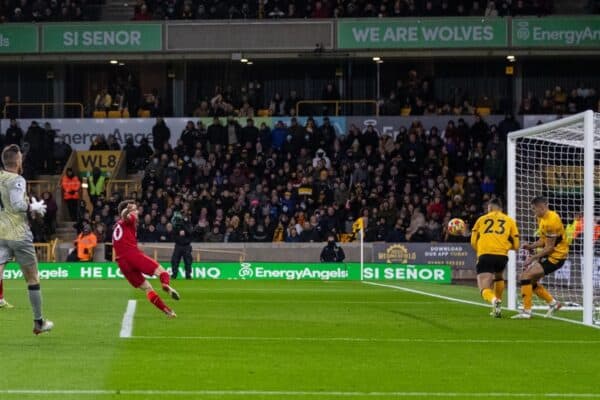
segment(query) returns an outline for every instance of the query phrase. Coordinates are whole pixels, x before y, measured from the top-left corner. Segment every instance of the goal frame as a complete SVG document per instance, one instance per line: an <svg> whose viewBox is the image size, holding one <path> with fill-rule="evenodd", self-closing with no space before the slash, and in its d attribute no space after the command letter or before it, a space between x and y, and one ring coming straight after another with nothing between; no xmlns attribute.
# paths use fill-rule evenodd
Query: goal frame
<svg viewBox="0 0 600 400"><path fill-rule="evenodd" d="M591 109L584 112L558 120L513 132L508 135L507 146L507 211L510 216L516 219L516 210L517 204L516 193L516 139L537 135L546 131L570 126L574 124L583 122L584 169L583 252L582 276L583 280L583 324L592 326L594 324L593 317L593 276L594 254L593 244L594 226L594 172L594 154L595 150L594 135L594 113ZM507 280L508 280L508 309L517 310L517 261L515 252L510 252L509 257Z"/></svg>

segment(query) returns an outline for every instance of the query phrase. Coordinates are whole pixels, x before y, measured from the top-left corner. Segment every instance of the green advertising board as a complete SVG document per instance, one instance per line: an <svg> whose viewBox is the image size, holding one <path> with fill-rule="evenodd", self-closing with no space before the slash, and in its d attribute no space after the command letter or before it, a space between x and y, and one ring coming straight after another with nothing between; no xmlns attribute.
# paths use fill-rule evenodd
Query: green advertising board
<svg viewBox="0 0 600 400"><path fill-rule="evenodd" d="M192 264L192 279L258 280L390 280L430 282L441 283L451 283L452 277L452 268L447 265L370 264L364 264L361 272L360 263L286 263L252 262L236 263L204 262ZM119 279L124 277L115 263L39 263L40 276L43 279ZM24 278L17 264L9 263L6 267L3 277L7 280ZM164 268L170 269L169 264L163 263Z"/></svg>
<svg viewBox="0 0 600 400"><path fill-rule="evenodd" d="M428 19L390 19L337 21L337 43L339 49L365 49L440 48L479 48L504 47L508 46L506 19L496 18L489 19L475 18L432 18Z"/></svg>
<svg viewBox="0 0 600 400"><path fill-rule="evenodd" d="M600 16L587 16L585 17L555 17L533 18L516 18L512 20L512 43L514 47L600 47Z"/></svg>
<svg viewBox="0 0 600 400"><path fill-rule="evenodd" d="M131 23L99 24L45 24L42 28L42 52L51 53L67 53L74 52L78 53L95 52L150 52L162 50L162 25L154 23Z"/></svg>
<svg viewBox="0 0 600 400"><path fill-rule="evenodd" d="M32 24L23 25L17 24L2 24L0 27L0 54L35 53L38 51L38 34L36 25Z"/></svg>

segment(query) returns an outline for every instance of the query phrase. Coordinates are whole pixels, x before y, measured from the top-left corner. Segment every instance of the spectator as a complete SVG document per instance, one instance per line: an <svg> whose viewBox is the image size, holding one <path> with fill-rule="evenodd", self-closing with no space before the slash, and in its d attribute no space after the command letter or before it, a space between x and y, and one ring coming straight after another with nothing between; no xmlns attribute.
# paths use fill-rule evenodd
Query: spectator
<svg viewBox="0 0 600 400"><path fill-rule="evenodd" d="M84 224L82 232L78 236L76 240L74 241L75 249L72 250L67 258L67 261L72 262L86 262L93 261L93 257L95 249L97 245L97 238L95 234L91 231L90 224Z"/></svg>
<svg viewBox="0 0 600 400"><path fill-rule="evenodd" d="M55 164L54 171L58 173L62 171L68 160L72 152L71 146L65 142L65 136L60 136L54 146L53 151L53 157Z"/></svg>
<svg viewBox="0 0 600 400"><path fill-rule="evenodd" d="M177 278L179 270L179 265L182 259L184 260L185 276L188 280L192 278L192 271L191 269L193 260L191 243L192 241L192 232L193 230L189 222L186 217L174 217L172 221L173 229L175 233L174 238L175 245L171 259L172 275L173 279Z"/></svg>
<svg viewBox="0 0 600 400"><path fill-rule="evenodd" d="M23 144L23 132L18 123L16 119L10 119L10 125L5 134L4 142L4 146L8 146L12 144L17 145L21 147Z"/></svg>
<svg viewBox="0 0 600 400"><path fill-rule="evenodd" d="M345 260L345 254L342 248L336 244L335 235L329 234L327 237L327 245L323 249L321 253L320 258L321 262L329 263L333 262L340 263Z"/></svg>
<svg viewBox="0 0 600 400"><path fill-rule="evenodd" d="M104 151L109 150L108 144L104 135L97 135L93 137L92 143L89 150L92 151Z"/></svg>
<svg viewBox="0 0 600 400"><path fill-rule="evenodd" d="M78 206L79 204L81 183L78 177L74 173L72 168L68 168L65 175L61 178L61 186L63 194L63 199L66 204L69 213L69 217L71 221L78 221Z"/></svg>
<svg viewBox="0 0 600 400"><path fill-rule="evenodd" d="M164 145L169 142L171 134L170 130L162 117L158 117L155 124L152 129L152 133L153 143L155 153L158 153L164 149Z"/></svg>
<svg viewBox="0 0 600 400"><path fill-rule="evenodd" d="M196 143L199 141L200 135L193 122L194 121L188 121L185 127L180 136L181 141L184 147L184 151L186 154L190 154Z"/></svg>
<svg viewBox="0 0 600 400"><path fill-rule="evenodd" d="M42 194L42 199L46 206L46 213L43 218L45 224L48 229L48 234L53 235L56 231L56 222L57 212L58 208L56 202L53 197L52 192L47 191Z"/></svg>
<svg viewBox="0 0 600 400"><path fill-rule="evenodd" d="M206 235L205 240L206 242L211 243L222 243L224 240L224 236L220 231L219 226L214 226L210 232Z"/></svg>
<svg viewBox="0 0 600 400"><path fill-rule="evenodd" d="M286 105L284 100L279 93L275 93L269 105L269 114L272 116L282 116L287 115L286 112Z"/></svg>
<svg viewBox="0 0 600 400"><path fill-rule="evenodd" d="M220 119L214 116L212 124L208 126L207 132L208 140L210 147L210 151L214 151L220 147L227 145L227 135L225 127L221 123Z"/></svg>
<svg viewBox="0 0 600 400"><path fill-rule="evenodd" d="M336 101L340 99L340 93L332 82L328 82L324 88L321 96L321 100L327 101L329 102ZM335 108L338 106L329 104L323 107L323 115L330 115L333 110L335 115Z"/></svg>
<svg viewBox="0 0 600 400"><path fill-rule="evenodd" d="M392 230L389 231L385 239L386 242L391 243L405 242L406 240L404 228L402 219L397 219L395 224Z"/></svg>
<svg viewBox="0 0 600 400"><path fill-rule="evenodd" d="M54 155L54 149L56 138L56 131L52 128L50 123L46 122L44 125L43 153L43 171L51 174L55 174L56 167Z"/></svg>
<svg viewBox="0 0 600 400"><path fill-rule="evenodd" d="M98 93L95 99L94 103L94 107L95 111L102 111L106 112L110 110L113 102L112 97L109 93L107 89L104 88Z"/></svg>
<svg viewBox="0 0 600 400"><path fill-rule="evenodd" d="M105 194L105 176L102 172L99 167L93 167L92 173L87 175L88 193L92 204L96 204L98 197Z"/></svg>
<svg viewBox="0 0 600 400"><path fill-rule="evenodd" d="M28 129L24 139L29 146L28 155L28 159L33 161L32 165L36 171L44 171L44 148L46 132L40 127L36 121L32 121L30 126Z"/></svg>
<svg viewBox="0 0 600 400"><path fill-rule="evenodd" d="M210 110L209 105L207 101L201 101L197 108L193 111L193 116L196 117L208 117L210 114Z"/></svg>

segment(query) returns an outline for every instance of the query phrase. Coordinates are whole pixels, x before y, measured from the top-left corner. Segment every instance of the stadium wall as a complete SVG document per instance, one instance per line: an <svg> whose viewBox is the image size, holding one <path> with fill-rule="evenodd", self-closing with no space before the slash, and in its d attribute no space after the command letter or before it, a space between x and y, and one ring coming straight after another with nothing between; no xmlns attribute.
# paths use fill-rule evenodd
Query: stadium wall
<svg viewBox="0 0 600 400"><path fill-rule="evenodd" d="M436 265L450 265L452 269L452 279L457 280L470 280L475 279L476 256L468 243L364 243L364 263L373 263L394 265L411 264ZM193 243L193 257L196 262L267 262L288 263L292 261L298 263L319 263L320 254L325 243ZM173 251L173 243L139 243L140 247L145 253L161 262L169 262ZM360 243L341 243L346 255L346 262L360 262ZM94 262L100 262L111 260L112 256L110 245L100 244L96 249L94 256ZM56 250L57 261L64 261L72 246L68 243L61 243Z"/></svg>

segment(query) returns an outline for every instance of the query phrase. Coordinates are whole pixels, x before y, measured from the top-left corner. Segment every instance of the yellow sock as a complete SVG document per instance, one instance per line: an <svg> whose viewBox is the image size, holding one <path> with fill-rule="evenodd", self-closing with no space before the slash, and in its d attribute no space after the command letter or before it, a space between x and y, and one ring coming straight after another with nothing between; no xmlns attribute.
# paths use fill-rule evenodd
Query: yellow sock
<svg viewBox="0 0 600 400"><path fill-rule="evenodd" d="M552 295L547 291L545 287L542 285L538 283L534 289L534 293L539 297L546 301L547 303L551 303L554 299Z"/></svg>
<svg viewBox="0 0 600 400"><path fill-rule="evenodd" d="M492 303L495 297L494 292L492 289L486 288L481 291L481 295L483 298L485 300L490 303Z"/></svg>
<svg viewBox="0 0 600 400"><path fill-rule="evenodd" d="M503 296L504 288L505 290L505 284L504 280L497 280L499 281L494 281L494 289L496 298L500 299L501 300Z"/></svg>
<svg viewBox="0 0 600 400"><path fill-rule="evenodd" d="M532 285L530 281L522 281L521 284L521 291L523 299L523 306L525 311L530 311L532 308L532 304L533 290Z"/></svg>

